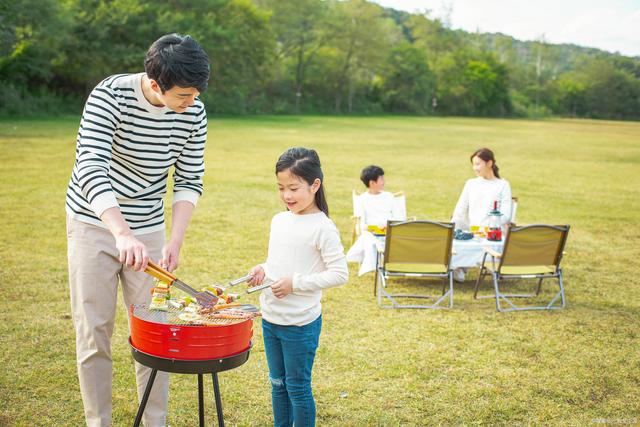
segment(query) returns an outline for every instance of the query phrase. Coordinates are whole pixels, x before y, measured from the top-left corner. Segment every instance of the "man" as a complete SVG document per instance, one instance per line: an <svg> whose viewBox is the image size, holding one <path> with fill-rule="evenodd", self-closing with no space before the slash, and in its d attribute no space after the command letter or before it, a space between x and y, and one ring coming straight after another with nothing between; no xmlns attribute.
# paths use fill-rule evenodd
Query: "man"
<svg viewBox="0 0 640 427"><path fill-rule="evenodd" d="M115 75L107 78L95 87L86 102L77 138L76 157L66 197L68 256L71 304L75 329L78 373L87 426L110 426L112 407L112 366L110 340L113 332L117 302L117 288L120 281L126 306L149 302L153 278L143 272L149 260L160 260L160 264L172 272L178 266L180 249L195 205L202 192L204 167L203 157L207 131L206 111L197 96L206 90L210 70L208 57L197 42L188 36L173 34L160 37L148 50L144 63L145 73ZM165 426L168 389L168 374L158 372L146 409L143 423L148 427ZM171 235L166 243L163 198L167 190L168 170L174 165ZM150 369L136 363L136 376L139 398L143 395Z"/></svg>

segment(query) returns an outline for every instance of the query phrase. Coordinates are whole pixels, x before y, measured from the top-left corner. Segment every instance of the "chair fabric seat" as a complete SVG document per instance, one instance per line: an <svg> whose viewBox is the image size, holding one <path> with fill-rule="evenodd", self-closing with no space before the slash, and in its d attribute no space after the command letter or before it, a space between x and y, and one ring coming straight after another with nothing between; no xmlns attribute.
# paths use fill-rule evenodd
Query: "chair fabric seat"
<svg viewBox="0 0 640 427"><path fill-rule="evenodd" d="M400 263L385 263L385 270L391 273L412 273L435 274L447 274L447 267L441 264L422 264Z"/></svg>
<svg viewBox="0 0 640 427"><path fill-rule="evenodd" d="M547 266L541 265L539 266L501 266L500 274L505 276L512 275L526 275L549 274L553 274L556 270L555 266ZM488 270L494 271L490 266L486 266Z"/></svg>

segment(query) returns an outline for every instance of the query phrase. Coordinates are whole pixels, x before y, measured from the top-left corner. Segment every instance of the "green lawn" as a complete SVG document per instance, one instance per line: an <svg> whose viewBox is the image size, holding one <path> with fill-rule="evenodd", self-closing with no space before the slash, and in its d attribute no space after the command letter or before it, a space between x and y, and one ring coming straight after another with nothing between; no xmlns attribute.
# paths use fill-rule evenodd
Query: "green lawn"
<svg viewBox="0 0 640 427"><path fill-rule="evenodd" d="M319 426L375 425L546 424L574 425L640 423L640 277L638 269L640 254L640 123L570 120L527 121L456 118L381 118L281 117L210 120L205 189L189 230L178 273L185 281L203 285L236 277L266 257L270 216L280 210L273 173L276 157L289 146L315 147L321 155L332 218L340 229L346 248L350 241L351 190L363 188L357 178L362 167L373 162L385 167L388 190L407 192L408 213L423 219L448 220L465 180L472 176L468 155L481 145L494 149L502 173L519 199L518 223L571 224L564 265L568 306L564 311L497 314L493 300L473 301L471 280L456 286L453 311L379 310L372 295L372 274L359 278L353 265L348 285L324 292L324 328L313 374ZM35 120L0 120L0 209L4 238L0 240L0 279L3 297L0 326L0 425L33 426L80 426L84 422L75 364L75 344L67 286L64 196L73 161L78 117ZM259 321L254 324L254 348L247 364L219 376L227 425L267 425L271 422L270 389ZM137 408L132 361L127 342L126 311L121 307L113 340L114 380L114 426L131 425ZM196 377L174 374L170 392L170 425L187 426L197 424ZM206 382L208 424L215 423L211 385ZM252 294L245 301L258 302Z"/></svg>

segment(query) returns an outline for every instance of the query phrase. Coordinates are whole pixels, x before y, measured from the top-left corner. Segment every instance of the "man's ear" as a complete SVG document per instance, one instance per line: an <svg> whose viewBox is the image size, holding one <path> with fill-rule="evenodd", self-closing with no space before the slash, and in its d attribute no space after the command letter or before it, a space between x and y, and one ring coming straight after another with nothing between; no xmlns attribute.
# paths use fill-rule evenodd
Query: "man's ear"
<svg viewBox="0 0 640 427"><path fill-rule="evenodd" d="M149 79L150 87L153 91L159 94L163 93L162 92L162 90L156 80L152 79Z"/></svg>

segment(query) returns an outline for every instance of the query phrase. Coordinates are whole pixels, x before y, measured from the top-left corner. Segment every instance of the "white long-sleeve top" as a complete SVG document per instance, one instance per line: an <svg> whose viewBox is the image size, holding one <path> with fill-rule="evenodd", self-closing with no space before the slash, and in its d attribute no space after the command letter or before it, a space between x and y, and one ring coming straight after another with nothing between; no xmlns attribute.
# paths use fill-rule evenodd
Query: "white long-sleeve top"
<svg viewBox="0 0 640 427"><path fill-rule="evenodd" d="M273 324L302 326L314 321L321 313L321 303L322 289L338 286L346 283L348 279L348 268L339 233L335 225L323 212L301 215L287 211L276 214L273 218L271 224L267 262L263 266L267 279L275 281L281 278L292 277L293 292L281 299L275 297L270 288L263 290L260 299L262 315L265 320Z"/></svg>
<svg viewBox="0 0 640 427"><path fill-rule="evenodd" d="M360 212L355 212L356 216L361 216L361 228L366 231L368 225L375 225L379 227L383 227L387 225L387 220L403 220L402 215L398 210L395 203L393 194L387 191L383 191L377 194L371 194L368 191L358 196L358 201Z"/></svg>
<svg viewBox="0 0 640 427"><path fill-rule="evenodd" d="M511 208L512 200L511 189L507 180L496 178L489 180L481 177L477 177L472 179L467 180L455 208L452 220L456 224L456 228L468 229L470 225L486 225L489 211L493 210L493 205L494 201L498 201L498 208L502 214L500 223L505 224L509 222L511 218Z"/></svg>

